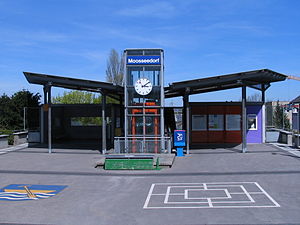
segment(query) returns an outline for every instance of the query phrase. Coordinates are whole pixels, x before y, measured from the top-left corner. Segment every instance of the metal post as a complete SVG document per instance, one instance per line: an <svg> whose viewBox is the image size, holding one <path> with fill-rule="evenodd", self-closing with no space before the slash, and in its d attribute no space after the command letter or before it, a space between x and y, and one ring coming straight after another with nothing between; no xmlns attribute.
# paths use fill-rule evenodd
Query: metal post
<svg viewBox="0 0 300 225"><path fill-rule="evenodd" d="M164 55L162 51L161 54L161 65L160 84L159 82L160 87L161 95L160 93L161 99L160 117L160 124L161 142L161 151L160 153L165 150L165 137L164 130L165 132L164 121L164 109L165 105L164 90Z"/></svg>
<svg viewBox="0 0 300 225"><path fill-rule="evenodd" d="M125 52L124 59L124 73L125 71L124 78L124 115L124 130L125 144L124 149L125 147L125 153L129 152L128 151L128 118L128 95L127 84L128 78L126 77L130 75L127 74L127 63L126 65L127 52Z"/></svg>
<svg viewBox="0 0 300 225"><path fill-rule="evenodd" d="M284 131L284 113L285 115L284 111L284 107L282 105L282 128Z"/></svg>
<svg viewBox="0 0 300 225"><path fill-rule="evenodd" d="M26 107L24 107L23 110L23 129L25 132L26 126Z"/></svg>
<svg viewBox="0 0 300 225"><path fill-rule="evenodd" d="M106 154L106 116L105 112L106 102L106 94L105 96L102 92L102 154Z"/></svg>
<svg viewBox="0 0 300 225"><path fill-rule="evenodd" d="M298 125L297 123L298 131L298 143L296 144L298 144L297 148L299 148L300 144L299 142L300 132L299 133L300 129L300 104L298 104L298 111L297 109L298 113L297 117L298 119L297 118L298 122Z"/></svg>
<svg viewBox="0 0 300 225"><path fill-rule="evenodd" d="M186 129L186 150L187 150L186 154L189 154L190 146L190 114L189 97L189 90L186 90L186 94L184 96L184 103L186 112L185 115L186 117L185 122L186 124L185 123Z"/></svg>
<svg viewBox="0 0 300 225"><path fill-rule="evenodd" d="M262 90L263 88L262 93L262 142L265 143L266 141L266 114L265 109L266 111L265 106L265 85L262 85Z"/></svg>
<svg viewBox="0 0 300 225"><path fill-rule="evenodd" d="M242 153L246 153L247 149L247 141L246 137L247 133L247 120L246 103L246 86L242 86Z"/></svg>
<svg viewBox="0 0 300 225"><path fill-rule="evenodd" d="M44 143L44 125L45 127L44 120L44 110L42 106L40 109L40 115L41 113L40 118L40 143Z"/></svg>
<svg viewBox="0 0 300 225"><path fill-rule="evenodd" d="M46 140L45 136L46 132L45 133L46 124L46 120L45 109L46 108L42 107L41 114L41 143L45 144L45 138ZM45 84L43 88L44 94L44 106L46 106L48 104L47 99L47 87Z"/></svg>
<svg viewBox="0 0 300 225"><path fill-rule="evenodd" d="M51 110L51 85L48 85L48 152L51 153L52 153L52 127Z"/></svg>

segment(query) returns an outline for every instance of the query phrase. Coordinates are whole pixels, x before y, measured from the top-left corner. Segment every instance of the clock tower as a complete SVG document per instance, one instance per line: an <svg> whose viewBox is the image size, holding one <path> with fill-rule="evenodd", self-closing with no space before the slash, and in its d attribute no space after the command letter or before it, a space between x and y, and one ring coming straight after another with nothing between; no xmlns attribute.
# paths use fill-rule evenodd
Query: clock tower
<svg viewBox="0 0 300 225"><path fill-rule="evenodd" d="M162 49L127 49L124 51L125 69L124 83L125 99L125 124L124 128L125 132L125 152L130 153L160 153L165 150L164 123L164 76L163 65L164 55Z"/></svg>

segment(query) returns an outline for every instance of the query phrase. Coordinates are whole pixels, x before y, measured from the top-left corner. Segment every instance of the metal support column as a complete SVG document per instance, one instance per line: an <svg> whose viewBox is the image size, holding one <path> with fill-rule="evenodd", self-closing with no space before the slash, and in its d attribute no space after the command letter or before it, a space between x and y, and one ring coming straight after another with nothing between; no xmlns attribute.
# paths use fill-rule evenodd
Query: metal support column
<svg viewBox="0 0 300 225"><path fill-rule="evenodd" d="M186 136L186 150L187 150L186 154L189 154L190 146L190 113L189 96L189 89L188 87L184 96L184 100L185 114L185 120Z"/></svg>
<svg viewBox="0 0 300 225"><path fill-rule="evenodd" d="M262 88L262 100L261 98L262 102L262 142L265 143L266 141L266 118L265 103L265 86L263 83Z"/></svg>
<svg viewBox="0 0 300 225"><path fill-rule="evenodd" d="M102 154L106 154L106 115L105 111L106 105L106 95L102 93Z"/></svg>
<svg viewBox="0 0 300 225"><path fill-rule="evenodd" d="M247 133L247 120L246 103L246 85L242 86L242 152L245 153L246 153L247 149L247 137L246 139Z"/></svg>
<svg viewBox="0 0 300 225"><path fill-rule="evenodd" d="M51 115L52 117L51 112L51 84L47 86L48 98L48 152L51 153L52 153L52 120Z"/></svg>

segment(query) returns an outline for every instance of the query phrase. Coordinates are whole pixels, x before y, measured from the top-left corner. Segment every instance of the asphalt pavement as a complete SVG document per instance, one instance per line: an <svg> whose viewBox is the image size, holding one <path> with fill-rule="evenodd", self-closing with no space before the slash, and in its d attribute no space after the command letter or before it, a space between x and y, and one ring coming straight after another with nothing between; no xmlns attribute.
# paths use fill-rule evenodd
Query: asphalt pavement
<svg viewBox="0 0 300 225"><path fill-rule="evenodd" d="M0 155L0 188L4 194L3 188L13 184L29 187L34 194L34 186L42 188L46 185L65 187L54 195L36 199L24 200L9 199L3 200L0 193L0 224L66 224L75 225L79 224L132 225L138 224L169 225L234 224L300 224L300 160L298 156L282 150L272 145L265 144L261 145L248 145L248 153L240 153L239 148L192 150L190 155L176 158L172 168L167 167L160 170L138 171L109 171L94 167L95 163L101 157L98 151L86 150L78 150L54 149L54 153L48 154L48 150L43 148L27 148L9 152Z"/></svg>

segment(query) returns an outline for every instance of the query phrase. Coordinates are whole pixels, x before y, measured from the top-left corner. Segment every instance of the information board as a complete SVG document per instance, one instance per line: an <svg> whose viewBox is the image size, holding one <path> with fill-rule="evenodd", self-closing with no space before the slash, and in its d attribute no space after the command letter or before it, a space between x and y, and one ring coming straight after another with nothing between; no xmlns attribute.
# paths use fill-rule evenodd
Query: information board
<svg viewBox="0 0 300 225"><path fill-rule="evenodd" d="M186 144L186 131L184 130L175 130L174 133L174 145L175 147L180 146L185 146Z"/></svg>

